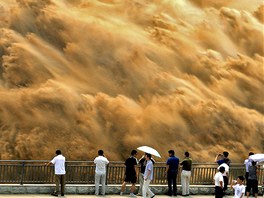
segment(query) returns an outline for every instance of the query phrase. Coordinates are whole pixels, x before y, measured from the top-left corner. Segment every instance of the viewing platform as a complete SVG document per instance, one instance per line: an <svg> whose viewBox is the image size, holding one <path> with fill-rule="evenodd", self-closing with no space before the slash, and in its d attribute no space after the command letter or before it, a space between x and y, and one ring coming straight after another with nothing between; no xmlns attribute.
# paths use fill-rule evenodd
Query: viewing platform
<svg viewBox="0 0 264 198"><path fill-rule="evenodd" d="M54 189L55 184L54 177L54 166L48 167L44 165L47 161L43 160L39 161L28 161L24 160L14 161L0 160L0 194L46 194L50 194ZM93 195L95 191L94 182L95 166L92 161L66 161L66 194L71 195ZM190 195L213 195L214 189L213 177L217 171L217 164L209 163L194 163L192 167L192 174L190 182ZM106 194L114 196L119 194L124 177L125 169L124 162L110 162L107 168L107 177L106 181L107 183ZM165 173L166 169L166 164L164 163L156 162L154 168L154 180L152 181L150 186L154 193L158 195L165 195L168 189L167 185L167 181ZM231 181L240 175L245 175L244 164L231 164L230 168L229 181ZM262 165L259 169L259 194L262 194L262 185L264 181L264 170ZM180 177L181 168L179 172L177 180L178 186L178 193L181 194ZM232 194L230 187L226 194ZM130 185L128 185L126 191L128 195Z"/></svg>
<svg viewBox="0 0 264 198"><path fill-rule="evenodd" d="M35 194L33 195L1 195L1 197L10 198L24 198L22 197L29 198L44 198L51 197L51 195L43 195ZM98 198L98 196L92 195L66 195L63 197L68 198L93 198L97 197ZM187 198L214 198L214 196L212 195L191 195ZM116 195L107 195L103 197L110 198L119 198L122 196ZM165 198L169 196L163 195L156 195L155 198ZM234 196L232 196L225 196L225 198L230 198ZM183 197L181 196L176 196L179 197ZM128 196L124 196L122 197L126 197Z"/></svg>

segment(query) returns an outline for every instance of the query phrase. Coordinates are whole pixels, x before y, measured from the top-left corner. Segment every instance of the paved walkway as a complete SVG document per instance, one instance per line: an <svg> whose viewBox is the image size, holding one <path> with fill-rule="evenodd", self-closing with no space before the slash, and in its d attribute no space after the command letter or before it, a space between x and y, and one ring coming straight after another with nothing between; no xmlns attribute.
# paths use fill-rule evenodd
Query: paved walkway
<svg viewBox="0 0 264 198"><path fill-rule="evenodd" d="M110 198L126 198L130 197L128 195L126 196L111 195L103 196L85 195L66 195L63 197L68 198L107 198L105 197ZM0 197L9 198L45 198L49 197L51 198L55 196L47 195L13 195L5 195L1 194ZM194 195L192 195L187 198L214 198L214 196L195 195ZM155 198L169 198L169 196L160 195L156 195ZM230 198L234 196L232 196L225 196L225 198ZM177 198L184 197L179 195L178 195ZM137 196L137 198L142 198L141 196ZM173 196L172 198L174 198Z"/></svg>

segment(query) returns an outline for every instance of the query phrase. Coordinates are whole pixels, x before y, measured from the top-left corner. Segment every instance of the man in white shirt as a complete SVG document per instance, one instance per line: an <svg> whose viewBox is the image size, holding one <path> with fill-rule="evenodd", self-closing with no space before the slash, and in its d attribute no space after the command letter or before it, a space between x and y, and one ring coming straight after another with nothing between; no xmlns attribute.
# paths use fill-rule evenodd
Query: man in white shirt
<svg viewBox="0 0 264 198"><path fill-rule="evenodd" d="M223 175L222 175L225 171L225 167L221 166L220 168L219 166L219 172L216 173L214 177L215 185L215 198L222 198L223 196L223 192L224 182Z"/></svg>
<svg viewBox="0 0 264 198"><path fill-rule="evenodd" d="M55 154L57 155L50 161L50 162L45 165L48 166L52 164L54 164L55 168L55 180L56 186L55 191L50 195L57 196L58 196L59 192L59 186L61 183L61 196L64 196L65 186L65 173L66 175L65 166L65 157L62 155L60 150L56 150Z"/></svg>
<svg viewBox="0 0 264 198"><path fill-rule="evenodd" d="M96 164L95 175L95 195L99 195L99 184L101 180L102 188L101 194L104 196L105 194L105 190L106 172L106 166L109 162L105 156L104 158L104 154L103 150L99 150L98 153L99 156L94 159L94 163Z"/></svg>
<svg viewBox="0 0 264 198"><path fill-rule="evenodd" d="M228 161L225 159L224 158L224 162L218 167L218 171L220 167L224 167L225 168L225 172L221 175L223 175L224 183L224 185L223 192L224 194L227 189L228 181L229 171L229 167L226 162Z"/></svg>

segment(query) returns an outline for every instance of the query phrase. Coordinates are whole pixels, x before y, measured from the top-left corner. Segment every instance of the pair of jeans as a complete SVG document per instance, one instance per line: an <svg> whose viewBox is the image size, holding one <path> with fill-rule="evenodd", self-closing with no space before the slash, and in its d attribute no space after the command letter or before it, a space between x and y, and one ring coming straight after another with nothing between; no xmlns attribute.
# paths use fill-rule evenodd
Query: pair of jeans
<svg viewBox="0 0 264 198"><path fill-rule="evenodd" d="M56 187L54 193L55 194L57 194L58 195L60 191L62 196L63 194L64 196L65 186L65 175L55 175L55 181ZM61 192L59 188L59 187L61 184Z"/></svg>
<svg viewBox="0 0 264 198"><path fill-rule="evenodd" d="M177 183L176 185L177 172L173 171L168 171L167 177L168 185L168 195L171 196L172 196L172 193L175 197L177 194ZM173 185L173 189L172 187Z"/></svg>
<svg viewBox="0 0 264 198"><path fill-rule="evenodd" d="M189 186L191 174L191 171L182 170L181 175L181 179L182 191L182 195L189 195Z"/></svg>
<svg viewBox="0 0 264 198"><path fill-rule="evenodd" d="M155 194L150 190L149 185L151 181L152 180L146 179L148 180L144 180L142 191L143 193L143 198L146 198L147 197L147 193L150 197L153 197Z"/></svg>
<svg viewBox="0 0 264 198"><path fill-rule="evenodd" d="M99 185L101 180L102 188L101 194L104 195L105 195L105 186L106 180L106 176L105 172L104 174L95 173L95 195L99 195Z"/></svg>

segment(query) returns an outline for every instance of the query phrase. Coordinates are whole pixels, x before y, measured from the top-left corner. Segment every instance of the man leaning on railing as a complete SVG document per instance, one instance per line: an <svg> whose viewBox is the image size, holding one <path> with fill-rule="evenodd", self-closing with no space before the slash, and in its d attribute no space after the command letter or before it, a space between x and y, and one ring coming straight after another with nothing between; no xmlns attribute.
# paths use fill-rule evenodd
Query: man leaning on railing
<svg viewBox="0 0 264 198"><path fill-rule="evenodd" d="M65 186L65 173L66 175L65 166L65 157L62 155L60 150L56 150L55 154L57 155L49 162L44 165L48 166L54 163L55 169L55 180L56 186L55 191L50 195L57 196L58 196L59 192L59 186L61 183L61 196L64 196Z"/></svg>

